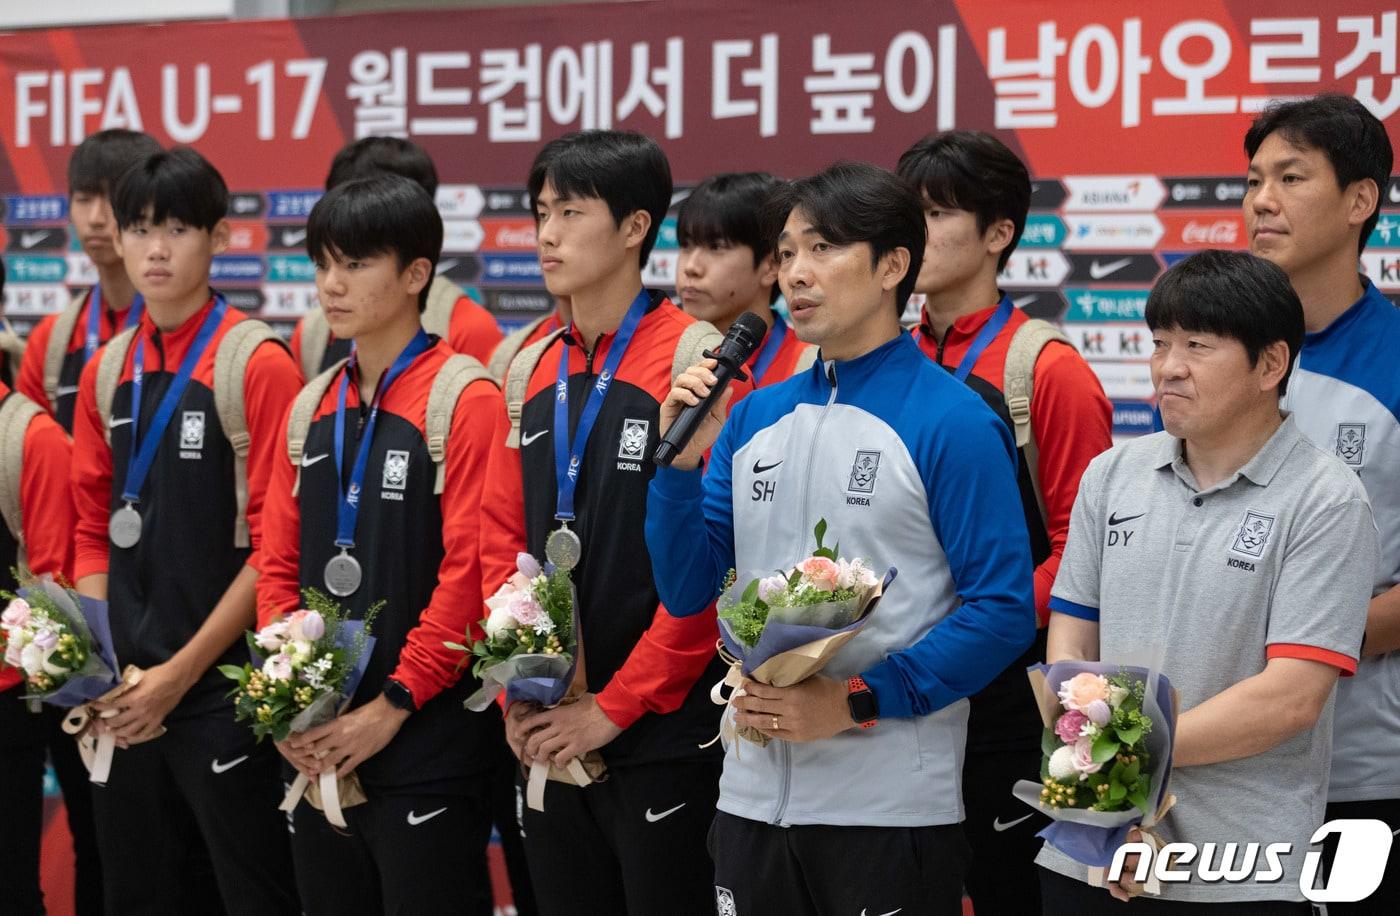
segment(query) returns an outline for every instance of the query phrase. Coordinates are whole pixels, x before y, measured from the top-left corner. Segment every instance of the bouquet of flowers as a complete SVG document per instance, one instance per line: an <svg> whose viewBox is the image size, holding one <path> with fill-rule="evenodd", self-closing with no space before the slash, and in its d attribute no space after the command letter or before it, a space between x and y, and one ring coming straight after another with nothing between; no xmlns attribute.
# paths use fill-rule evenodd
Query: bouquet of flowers
<svg viewBox="0 0 1400 916"><path fill-rule="evenodd" d="M107 603L80 595L47 576L39 578L20 570L14 575L23 585L18 594L0 593L0 598L9 602L0 619L0 641L4 650L4 663L24 672L31 699L70 709L62 724L64 731L74 736L91 781L105 785L116 746L112 733L94 734L92 726L98 716L89 703L94 700L112 701L138 683L142 673L134 665L121 670L115 657Z"/></svg>
<svg viewBox="0 0 1400 916"><path fill-rule="evenodd" d="M384 603L372 605L359 620L351 620L340 605L314 588L303 591L306 606L245 635L254 663L219 666L220 672L237 684L228 695L234 699L235 721L249 721L257 740L270 736L278 742L331 721L348 705L365 671L375 639L368 630ZM290 811L305 793L315 806L324 810L333 825L346 827L341 809L365 800L355 773L337 780L334 771L325 771L315 787L300 773L282 802L282 810Z"/></svg>
<svg viewBox="0 0 1400 916"><path fill-rule="evenodd" d="M1028 671L1044 723L1040 781L1020 780L1012 792L1050 817L1053 823L1039 834L1054 847L1092 869L1105 869L1133 826L1148 832L1167 812L1174 800L1167 792L1178 701L1168 679L1152 669L1107 663L1067 661L1049 665L1034 665Z"/></svg>
<svg viewBox="0 0 1400 916"><path fill-rule="evenodd" d="M507 704L528 700L547 708L572 701L582 689L579 667L580 657L575 590L567 570L541 565L530 553L517 554L517 571L485 602L489 614L482 624L485 636L471 644L445 643L448 647L467 653L476 660L471 673L482 680L482 686L465 701L466 708L479 712L486 709L504 693ZM547 779L585 786L601 779L607 767L596 750L559 767L538 761L532 766L527 783L527 803L535 810L543 810L544 785Z"/></svg>
<svg viewBox="0 0 1400 916"><path fill-rule="evenodd" d="M724 680L711 689L713 701L726 707L734 698L723 699L723 686L737 687L745 677L775 687L793 686L816 673L862 629L883 594L895 577L897 571L891 567L880 577L867 560L841 558L839 549L823 546L828 523L823 518L815 527L816 550L791 568L763 577L748 579L741 588L732 569L717 604L721 635L720 654L731 666ZM769 737L749 727L734 728L726 712L720 734L728 740L735 734L765 747Z"/></svg>

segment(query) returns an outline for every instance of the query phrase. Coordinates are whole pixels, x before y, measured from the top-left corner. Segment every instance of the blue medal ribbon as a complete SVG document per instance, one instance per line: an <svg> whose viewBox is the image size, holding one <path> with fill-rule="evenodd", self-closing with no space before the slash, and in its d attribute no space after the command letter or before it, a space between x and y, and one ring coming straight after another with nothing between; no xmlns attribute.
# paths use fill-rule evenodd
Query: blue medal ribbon
<svg viewBox="0 0 1400 916"><path fill-rule="evenodd" d="M649 293L644 288L632 302L610 348L601 374L590 389L571 444L568 435L568 388L570 347L566 344L560 358L556 391L553 435L557 489L556 519L565 522L575 519L574 498L584 453L590 435L619 366L635 332L650 303ZM568 333L574 329L571 321Z"/></svg>
<svg viewBox="0 0 1400 916"><path fill-rule="evenodd" d="M760 385L768 369L783 345L789 328L778 313L772 312L773 324L761 348L750 365L751 373L755 387Z"/></svg>
<svg viewBox="0 0 1400 916"><path fill-rule="evenodd" d="M131 439L130 456L122 498L130 505L139 501L141 489L147 476L164 433L181 399L196 366L226 314L228 306L223 296L216 296L215 304L204 320L195 338L180 364L176 375L161 401L144 436L140 436L140 419L145 370L144 359L144 335L137 343L133 361L133 376L131 394Z"/></svg>
<svg viewBox="0 0 1400 916"><path fill-rule="evenodd" d="M359 444L347 490L343 477L347 394L350 377L357 363L357 354L353 351L340 379L334 430L335 459L338 487L337 529L335 545L345 550L355 547L354 539L365 470L381 403L390 386L413 362L420 355L434 345L427 332L420 328L418 332L391 365L378 382Z"/></svg>
<svg viewBox="0 0 1400 916"><path fill-rule="evenodd" d="M102 309L102 302L100 285L93 285L89 298L88 320L84 344L84 358L83 365L90 361L101 345L100 332L100 320ZM125 330L138 324L144 311L144 300L140 293L136 293L121 330Z"/></svg>
<svg viewBox="0 0 1400 916"><path fill-rule="evenodd" d="M955 375L959 381L965 381L984 351L1008 323L1015 308L1008 297L1003 296L997 309L988 320L958 365Z"/></svg>

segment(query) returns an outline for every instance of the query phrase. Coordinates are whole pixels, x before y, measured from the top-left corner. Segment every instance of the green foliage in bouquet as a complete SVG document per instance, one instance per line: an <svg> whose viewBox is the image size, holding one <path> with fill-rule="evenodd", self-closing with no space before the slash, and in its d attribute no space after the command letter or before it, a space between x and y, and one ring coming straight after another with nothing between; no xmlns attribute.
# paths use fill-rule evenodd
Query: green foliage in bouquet
<svg viewBox="0 0 1400 916"><path fill-rule="evenodd" d="M1095 734L1079 739L1090 742L1092 763L1067 776L1052 773L1055 754L1074 753L1074 749L1055 728L1043 729L1041 775L1042 783L1041 802L1052 808L1078 808L1104 812L1123 811L1133 807L1150 816L1150 776L1152 765L1145 740L1152 728L1152 722L1142 711L1146 687L1143 681L1121 672L1107 679L1121 699L1116 705L1111 704L1111 716L1105 725L1094 727ZM1094 765L1096 772L1083 772Z"/></svg>
<svg viewBox="0 0 1400 916"><path fill-rule="evenodd" d="M3 622L0 626L0 659L8 657L8 663L25 673L28 688L43 695L59 689L75 672L81 671L88 662L90 637L84 622L76 621L45 592L36 586L37 578L27 569L11 568L11 576L30 592L25 598L8 591L0 591L0 598L6 605ZM60 587L71 590L71 585L59 580Z"/></svg>
<svg viewBox="0 0 1400 916"><path fill-rule="evenodd" d="M557 655L571 662L574 649L573 592L568 571L559 568L545 574L537 565L526 569L537 574L529 578L521 571L486 602L490 614L483 625L487 637L474 641L470 647L461 643L447 642L446 647L460 651L475 660L472 669L473 676L479 678L490 668L516 655L523 654Z"/></svg>

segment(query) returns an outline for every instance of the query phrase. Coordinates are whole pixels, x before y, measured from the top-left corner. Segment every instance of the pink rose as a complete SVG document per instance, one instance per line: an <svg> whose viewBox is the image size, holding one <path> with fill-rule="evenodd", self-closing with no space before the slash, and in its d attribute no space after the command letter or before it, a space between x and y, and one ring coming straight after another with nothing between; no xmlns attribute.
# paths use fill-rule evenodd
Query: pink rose
<svg viewBox="0 0 1400 916"><path fill-rule="evenodd" d="M311 610L303 610L292 614L289 623L289 634L291 639L314 643L325 634L325 621L318 612Z"/></svg>
<svg viewBox="0 0 1400 916"><path fill-rule="evenodd" d="M274 680L283 681L290 680L292 673L292 659L288 655L280 653L269 658L264 664L262 672L265 676Z"/></svg>
<svg viewBox="0 0 1400 916"><path fill-rule="evenodd" d="M1110 720L1112 715L1112 711L1108 703L1101 700L1094 700L1085 708L1084 712L1093 724L1101 727L1107 725Z"/></svg>
<svg viewBox="0 0 1400 916"><path fill-rule="evenodd" d="M1088 775L1096 773L1101 769L1102 765L1093 761L1093 740L1088 738L1080 738L1073 744L1073 755L1071 759L1071 764L1075 771L1079 773L1082 779Z"/></svg>
<svg viewBox="0 0 1400 916"><path fill-rule="evenodd" d="M517 572L511 574L507 581L507 585L515 590L529 592L531 589L530 581L523 573Z"/></svg>
<svg viewBox="0 0 1400 916"><path fill-rule="evenodd" d="M1096 700L1107 702L1109 694L1109 684L1106 678L1100 675L1084 672L1062 683L1058 695L1065 709L1083 711L1088 705Z"/></svg>
<svg viewBox="0 0 1400 916"><path fill-rule="evenodd" d="M30 607L24 599L14 598L0 616L0 622L9 627L24 627L30 622Z"/></svg>
<svg viewBox="0 0 1400 916"><path fill-rule="evenodd" d="M1077 710L1071 710L1061 715L1055 724L1054 729L1057 736L1067 744L1074 744L1079 740L1082 728L1089 720L1085 713Z"/></svg>
<svg viewBox="0 0 1400 916"><path fill-rule="evenodd" d="M834 591L837 587L839 568L836 563L825 557L809 557L798 564L798 568L809 585L823 591Z"/></svg>
<svg viewBox="0 0 1400 916"><path fill-rule="evenodd" d="M286 621L280 620L264 627L255 634L255 641L259 648L265 651L273 652L279 651L287 641L288 625Z"/></svg>

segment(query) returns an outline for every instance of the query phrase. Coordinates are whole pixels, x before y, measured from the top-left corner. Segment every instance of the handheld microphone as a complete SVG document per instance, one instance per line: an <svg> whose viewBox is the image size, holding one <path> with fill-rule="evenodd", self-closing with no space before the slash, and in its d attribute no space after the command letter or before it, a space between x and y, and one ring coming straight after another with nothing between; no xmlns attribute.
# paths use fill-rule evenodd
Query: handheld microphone
<svg viewBox="0 0 1400 916"><path fill-rule="evenodd" d="M742 367L759 346L767 332L766 324L756 315L745 311L732 325L716 351L704 350L703 356L717 360L718 366L712 370L717 379L709 395L697 405L685 407L664 435L653 456L653 462L659 466L668 467L687 445L703 419L733 379L746 380Z"/></svg>

